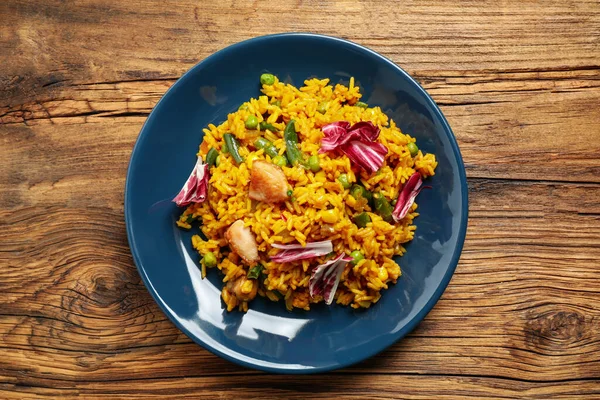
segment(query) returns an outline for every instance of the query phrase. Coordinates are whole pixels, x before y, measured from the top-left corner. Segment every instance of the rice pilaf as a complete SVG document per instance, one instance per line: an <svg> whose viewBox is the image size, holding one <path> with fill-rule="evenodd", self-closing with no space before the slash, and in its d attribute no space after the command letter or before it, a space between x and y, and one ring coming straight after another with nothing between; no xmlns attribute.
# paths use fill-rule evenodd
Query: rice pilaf
<svg viewBox="0 0 600 400"><path fill-rule="evenodd" d="M198 220L206 240L197 235L192 236L192 244L201 256L202 277L206 277L207 269L217 268L224 274L222 296L228 310L248 311L248 305L257 294L273 301L283 300L287 309L300 308L308 311L311 304L323 302L325 294L314 292L308 286L318 266L330 264L339 266L340 274L330 298L338 304L367 309L381 298L381 292L401 276L400 267L391 257L405 253L403 244L413 239L416 227L412 221L418 216L416 202L407 203L406 214L398 221L381 212L373 201L380 201L394 208L394 202L404 198L402 192L414 175L419 180L433 175L437 164L434 154L424 154L415 146L415 139L404 133L377 107L372 107L360 102L361 94L352 77L347 86L341 84L331 85L329 79L308 79L300 89L284 83L271 75L272 79L262 83L262 95L245 102L220 125L209 124L204 130L204 139L198 152L199 162L207 163L208 185L204 201L189 204L177 222L178 227L188 229ZM344 120L353 128L357 123L369 121L379 132L374 142L384 146L387 151L378 170L373 172L360 168L345 153L338 151L321 151L325 126ZM273 193L266 193L264 202L249 197L255 171L267 169L264 161L282 171L288 186L287 196L282 201L274 201ZM284 246L293 244L310 247L311 243L331 241L332 251L314 257L281 262L276 261ZM297 166L290 162L286 128L296 131L299 154L305 158ZM255 244L258 254L249 258L235 243L237 233ZM257 138L265 138L270 148L257 148ZM230 230L237 221L241 221L237 232ZM346 262L332 260L338 255ZM240 146L231 150L232 142Z"/></svg>

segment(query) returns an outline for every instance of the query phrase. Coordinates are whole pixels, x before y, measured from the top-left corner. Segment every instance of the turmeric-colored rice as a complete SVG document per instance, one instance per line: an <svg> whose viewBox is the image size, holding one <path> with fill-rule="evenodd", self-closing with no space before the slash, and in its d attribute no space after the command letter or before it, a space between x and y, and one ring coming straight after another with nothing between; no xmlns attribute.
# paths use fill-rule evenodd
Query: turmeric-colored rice
<svg viewBox="0 0 600 400"><path fill-rule="evenodd" d="M432 176L437 165L435 155L419 152L413 158L407 146L414 138L404 133L377 107L360 107L355 105L362 96L352 77L347 86L341 84L331 85L329 79L308 79L300 89L275 79L274 85L262 85L262 96L250 99L218 126L211 124L204 130L204 140L197 155L205 159L209 148L222 149L224 134L230 132L238 139L244 162L237 166L229 153L220 153L218 166L211 167L207 201L188 206L177 223L180 228L191 229L190 220L198 218L205 240L198 235L192 237L193 246L202 256L211 251L217 258L217 267L223 275L224 286L222 296L228 311L236 309L247 312L249 301L240 300L224 287L226 283L247 275L251 267L229 248L224 233L232 223L241 218L255 235L263 271L257 279L248 280L243 290L250 291L256 284L258 294L273 301L284 301L287 309L300 308L308 311L311 304L322 302L323 297L310 298L308 285L312 269L326 260L326 256L283 264L269 261L279 250L271 247L273 243L288 244L332 240L335 254L359 250L365 257L355 265L347 263L335 296L335 303L356 308L368 308L380 299L381 291L397 281L401 274L400 267L391 257L405 253L403 244L413 239L415 228L412 220L418 216L416 202L407 216L398 223L387 223L371 208L353 197L336 178L345 173L351 183L361 180L366 190L382 193L389 202L396 198L404 183L417 170L423 177ZM273 161L264 151L255 149L253 143L258 136L263 136L276 146L280 155L285 155L284 127L293 118L299 138L299 147L306 156L318 155L321 170L315 173L300 166L282 168L293 192L289 200L278 204L269 204L251 200L248 196L250 171L255 160ZM378 141L388 148L384 164L378 172L370 174L353 166L347 156L329 153L319 154L323 126L342 119L352 124L361 121L370 121L381 129ZM279 132L246 129L244 122L251 115L274 125ZM352 217L362 210L367 212L371 220L364 229L355 225ZM203 278L207 272L206 265L201 261Z"/></svg>

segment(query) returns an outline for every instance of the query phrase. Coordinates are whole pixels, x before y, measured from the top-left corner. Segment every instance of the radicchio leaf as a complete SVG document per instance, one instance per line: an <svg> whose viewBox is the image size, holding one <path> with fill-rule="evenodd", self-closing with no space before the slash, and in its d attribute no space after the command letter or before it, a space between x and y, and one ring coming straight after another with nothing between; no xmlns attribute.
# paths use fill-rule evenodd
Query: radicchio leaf
<svg viewBox="0 0 600 400"><path fill-rule="evenodd" d="M398 222L406 216L419 192L423 189L422 184L423 183L421 175L419 172L414 172L404 185L398 196L396 204L392 214L394 221Z"/></svg>
<svg viewBox="0 0 600 400"><path fill-rule="evenodd" d="M336 291L342 274L347 263L352 261L352 257L348 257L343 253L337 257L321 265L314 269L309 280L309 293L311 297L322 295L327 305L332 303Z"/></svg>
<svg viewBox="0 0 600 400"><path fill-rule="evenodd" d="M209 174L208 171L209 166L203 162L202 158L199 156L194 168L183 187L177 196L173 200L179 207L183 207L193 203L202 203L207 199Z"/></svg>
<svg viewBox="0 0 600 400"><path fill-rule="evenodd" d="M333 251L333 246L331 240L315 242L310 242L303 246L299 244L284 245L280 244L273 244L272 247L283 250L274 256L271 257L271 261L279 263L284 263L317 257L325 255Z"/></svg>
<svg viewBox="0 0 600 400"><path fill-rule="evenodd" d="M368 121L359 122L351 126L347 121L339 121L327 125L322 128L324 134L319 152L324 153L330 151L339 150L349 158L352 162L370 173L377 171L383 164L384 158L388 151L386 147L380 143L375 142L380 132L379 128L372 123Z"/></svg>
<svg viewBox="0 0 600 400"><path fill-rule="evenodd" d="M370 173L376 172L384 164L384 158L387 153L387 149L383 144L375 142L352 141L340 149L352 162Z"/></svg>

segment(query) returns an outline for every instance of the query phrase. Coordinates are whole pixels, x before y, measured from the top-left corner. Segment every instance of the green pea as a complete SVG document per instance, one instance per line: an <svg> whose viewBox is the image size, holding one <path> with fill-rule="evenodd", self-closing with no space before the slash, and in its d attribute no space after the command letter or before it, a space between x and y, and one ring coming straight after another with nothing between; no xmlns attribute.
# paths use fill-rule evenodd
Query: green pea
<svg viewBox="0 0 600 400"><path fill-rule="evenodd" d="M273 74L265 73L260 76L260 81L262 85L273 85L275 82L275 78Z"/></svg>
<svg viewBox="0 0 600 400"><path fill-rule="evenodd" d="M407 144L408 149L410 153L411 157L415 157L418 153L419 150L417 145L413 142L411 142Z"/></svg>
<svg viewBox="0 0 600 400"><path fill-rule="evenodd" d="M217 264L217 259L213 252L209 252L205 254L203 260L205 266L209 268L212 268L216 266Z"/></svg>
<svg viewBox="0 0 600 400"><path fill-rule="evenodd" d="M350 193L357 200L361 198L361 197L367 199L369 203L370 202L372 201L372 193L369 191L364 187L358 184L353 184Z"/></svg>
<svg viewBox="0 0 600 400"><path fill-rule="evenodd" d="M312 155L308 160L309 167L312 172L315 173L319 172L321 169L318 156L316 155Z"/></svg>
<svg viewBox="0 0 600 400"><path fill-rule="evenodd" d="M270 104L277 106L275 107L281 107L281 101L279 100L275 100L275 101Z"/></svg>
<svg viewBox="0 0 600 400"><path fill-rule="evenodd" d="M325 114L327 110L328 102L320 102L317 108L317 112L322 113L320 114Z"/></svg>
<svg viewBox="0 0 600 400"><path fill-rule="evenodd" d="M359 101L354 105L361 108L368 108L368 104L361 101Z"/></svg>
<svg viewBox="0 0 600 400"><path fill-rule="evenodd" d="M290 197L293 195L293 192L290 188L287 192L287 196Z"/></svg>
<svg viewBox="0 0 600 400"><path fill-rule="evenodd" d="M359 263L360 261L364 259L364 255L359 251L357 250L355 250L351 252L350 256L353 260L352 259L351 264L355 265Z"/></svg>
<svg viewBox="0 0 600 400"><path fill-rule="evenodd" d="M248 116L245 122L245 125L247 129L249 129L253 130L257 128L259 123L257 117L253 115L249 115L251 116Z"/></svg>
<svg viewBox="0 0 600 400"><path fill-rule="evenodd" d="M340 183L341 183L343 188L345 189L349 189L351 187L351 183L349 181L347 174L342 174L337 178Z"/></svg>
<svg viewBox="0 0 600 400"><path fill-rule="evenodd" d="M272 162L280 167L288 166L287 165L287 158L283 156L279 155L276 155L272 160Z"/></svg>

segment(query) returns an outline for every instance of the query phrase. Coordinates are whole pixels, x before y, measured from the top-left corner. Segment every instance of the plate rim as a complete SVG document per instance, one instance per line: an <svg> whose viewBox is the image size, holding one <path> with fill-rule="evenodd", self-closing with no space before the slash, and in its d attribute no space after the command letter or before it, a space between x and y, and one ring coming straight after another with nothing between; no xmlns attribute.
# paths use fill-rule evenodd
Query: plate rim
<svg viewBox="0 0 600 400"><path fill-rule="evenodd" d="M232 44L217 51L203 59L187 70L161 97L148 116L140 130L131 153L126 175L124 194L124 213L128 244L137 270L147 290L162 311L176 327L195 343L214 354L228 361L244 367L250 368L272 373L295 374L310 374L335 370L351 366L374 356L378 354L397 342L414 330L417 325L425 318L439 300L453 277L463 249L467 230L469 209L468 204L468 187L464 162L453 131L437 104L422 86L409 74L405 70L388 58L366 47L352 41L333 36L304 32L289 32L272 34L254 37ZM133 165L140 148L140 142L145 134L146 130L155 117L155 112L172 91L183 82L195 71L211 61L247 44L287 37L300 37L317 39L340 43L371 55L377 58L391 67L411 82L415 87L433 106L433 112L439 119L447 135L454 155L458 163L460 187L462 198L461 208L463 212L460 222L457 243L448 268L432 296L414 318L405 325L404 333L396 334L374 347L368 354L334 364L320 367L296 368L283 368L266 366L242 360L219 350L197 338L175 318L164 303L152 284L143 267L135 242L131 222L130 197Z"/></svg>

